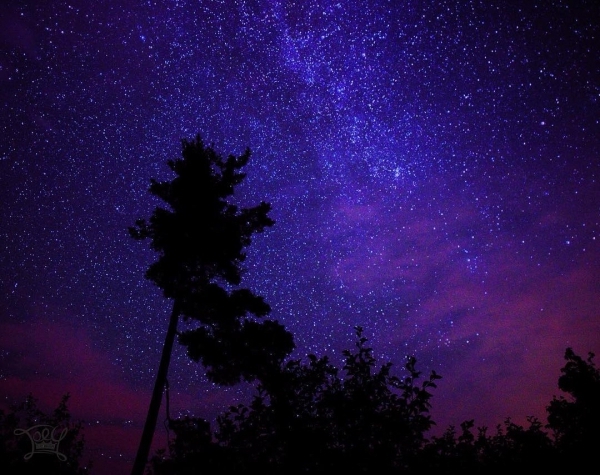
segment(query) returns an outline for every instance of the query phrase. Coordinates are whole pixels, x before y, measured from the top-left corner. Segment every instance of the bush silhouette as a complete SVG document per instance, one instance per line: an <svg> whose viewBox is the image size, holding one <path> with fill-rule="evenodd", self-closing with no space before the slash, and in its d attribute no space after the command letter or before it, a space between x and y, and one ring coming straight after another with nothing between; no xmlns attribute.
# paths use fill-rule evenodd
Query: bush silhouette
<svg viewBox="0 0 600 475"><path fill-rule="evenodd" d="M427 390L436 387L435 381L441 377L434 372L418 385L421 374L416 368L416 358L408 357L405 364L406 376L402 378L392 375L390 362L377 369L375 360L360 327L356 329L356 349L344 351L343 378L327 358L309 355L306 363L296 359L283 365L279 373L260 385L252 403L232 407L218 418L214 442L210 438L210 432L205 421L187 419L172 422L171 426L176 435L168 457L164 451L152 460L153 473L192 473L200 469L205 473L248 473L258 471L262 473L315 473L336 469L368 473L387 473L406 469L414 463L425 441L425 433L434 424L429 414L431 393ZM188 445L181 439L196 440L197 444Z"/></svg>
<svg viewBox="0 0 600 475"><path fill-rule="evenodd" d="M232 406L217 419L216 430L212 434L209 424L202 419L186 418L170 422L176 436L168 450L159 451L152 460L151 471L154 475L205 473L248 473L258 471L263 474L314 473L342 470L351 473L389 473L454 475L497 474L582 469L593 462L598 443L599 374L593 362L593 353L585 361L568 348L565 354L566 364L559 379L559 387L570 394L570 399L554 398L548 407L548 423L546 427L536 417L529 417L526 428L507 418L491 435L486 427L475 428L475 420L464 421L458 430L452 425L440 436L426 438L426 433L434 424L429 414L432 395L429 391L440 377L434 371L423 381L414 357L406 357L404 377L393 376L391 362L378 367L360 327L356 329L356 349L344 351L345 363L340 371L325 357L308 356L306 361L292 360L283 365L278 373L259 385L251 403Z"/></svg>
<svg viewBox="0 0 600 475"><path fill-rule="evenodd" d="M560 389L568 394L568 398L555 396L547 407L548 419L548 428L552 430L556 443L556 448L561 457L563 465L571 467L584 467L596 464L597 456L600 445L600 373L593 360L594 354L590 352L586 360L575 354L571 348L567 348L564 357L567 362L561 370L562 375L558 378L558 385Z"/></svg>
<svg viewBox="0 0 600 475"><path fill-rule="evenodd" d="M36 474L51 475L84 475L89 473L90 463L86 466L81 466L81 459L84 447L83 426L81 421L73 422L67 406L69 395L65 394L52 413L48 414L38 408L38 401L31 394L20 404L12 405L8 413L0 410L0 473L8 475ZM59 442L56 450L60 455L60 459L56 453L41 453L33 451L32 442L25 432L39 425L50 426L49 431L47 435L52 436L52 429L55 428L54 439L60 439L60 434L64 431L64 437ZM37 437L34 430L32 437Z"/></svg>

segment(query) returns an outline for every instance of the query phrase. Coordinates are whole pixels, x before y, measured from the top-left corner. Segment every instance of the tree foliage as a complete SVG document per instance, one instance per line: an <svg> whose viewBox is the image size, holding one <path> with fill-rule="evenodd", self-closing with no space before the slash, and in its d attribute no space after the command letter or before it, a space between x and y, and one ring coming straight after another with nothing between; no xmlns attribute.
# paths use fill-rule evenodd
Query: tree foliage
<svg viewBox="0 0 600 475"><path fill-rule="evenodd" d="M561 375L558 380L558 385L561 390L568 394L568 398L555 396L547 407L548 419L548 428L552 430L561 456L571 464L577 463L583 466L596 460L597 454L600 449L600 373L593 360L595 355L590 352L585 360L576 354L571 348L567 348L564 357L567 363L561 370Z"/></svg>
<svg viewBox="0 0 600 475"><path fill-rule="evenodd" d="M441 437L434 437L423 447L417 467L421 470L431 471L441 475L464 474L485 474L508 473L512 471L540 471L552 468L555 460L552 442L547 433L543 431L541 422L533 417L528 417L528 428L516 424L508 417L502 425L497 425L495 434L488 436L486 427L478 427L477 434L473 434L474 420L467 420L460 424L460 433L457 432L454 426L450 426Z"/></svg>
<svg viewBox="0 0 600 475"><path fill-rule="evenodd" d="M257 471L264 474L321 473L340 470L349 473L388 473L456 475L494 474L579 470L591 464L597 452L598 423L597 416L600 399L595 397L599 376L591 356L585 361L568 349L565 355L567 362L559 379L559 387L573 395L573 401L555 398L548 407L549 425L555 436L549 435L538 418L529 417L525 428L508 418L490 434L486 426L475 429L475 420L464 421L458 430L452 425L440 436L425 437L434 424L429 414L432 395L430 391L440 377L434 372L418 384L421 375L412 356L406 358L403 378L392 375L390 362L378 367L361 329L357 328L356 349L344 352L345 362L341 372L324 357L308 356L306 361L292 360L283 365L279 374L266 385L261 383L251 403L232 406L217 419L216 431L211 432L209 424L202 419L186 418L171 422L175 437L169 449L155 454L150 471L155 475L205 473L248 473Z"/></svg>
<svg viewBox="0 0 600 475"><path fill-rule="evenodd" d="M34 474L55 475L87 475L92 464L83 467L81 460L84 448L83 425L81 421L73 421L67 406L69 395L65 394L53 412L48 414L39 409L37 400L30 394L23 402L11 406L8 412L0 411L0 473L8 475ZM59 459L56 454L44 453L32 453L32 440L22 432L41 425L48 426L54 429L54 438L59 440L59 435L65 430L64 437L59 441L57 451L64 456L64 460ZM49 429L48 435L52 436L52 430ZM36 430L31 437L36 437Z"/></svg>
<svg viewBox="0 0 600 475"><path fill-rule="evenodd" d="M150 192L164 202L168 207L157 207L149 220L139 219L130 230L132 237L139 240L150 239L152 248L159 254L158 258L147 270L146 277L162 289L164 296L174 301L174 311L185 319L195 322L197 327L179 334L179 342L185 346L191 359L204 363L209 378L218 383L233 384L241 379L252 380L265 374L291 352L294 346L292 335L275 321L258 321L270 313L270 307L263 298L244 288L237 288L241 282L246 247L251 243L253 234L262 232L275 223L268 215L271 208L265 201L251 208L241 208L233 202L234 191L247 175L241 171L250 158L250 150L239 156L230 155L225 159L210 147L205 146L201 138L182 142L182 158L166 162L175 176L171 181L151 180Z"/></svg>
<svg viewBox="0 0 600 475"><path fill-rule="evenodd" d="M337 472L459 475L578 469L593 463L600 444L600 375L593 362L593 353L585 361L568 348L558 387L571 397L554 398L547 408L549 436L539 420L530 416L527 428L506 419L490 436L486 427L475 428L474 420L463 421L458 432L452 425L440 436L426 437L434 423L430 415L432 390L440 376L432 371L427 379L416 368L416 358L407 356L402 377L392 374L392 363L378 366L361 328L357 326L355 349L343 351L344 363L340 371L327 358L308 355L307 359L284 361L293 349L293 337L276 322L259 320L271 311L267 303L247 289L239 289L245 246L250 244L252 235L274 224L268 216L270 206L263 202L254 208L240 209L229 200L245 175L239 171L248 161L249 151L239 157L231 156L224 160L198 138L193 142L183 142L183 159L167 162L177 178L169 182L152 181L151 192L169 205L169 209L157 208L148 222L140 219L130 233L137 239L150 239L160 258L149 269L146 276L162 288L165 296L174 300L174 314L199 323L196 329L179 334L191 358L202 361L212 381L230 384L242 379L259 381L251 403L232 406L218 417L214 432L204 419L187 417L169 422L175 436L167 450L157 451L148 469L155 475L205 473L247 473L280 474Z"/></svg>
<svg viewBox="0 0 600 475"><path fill-rule="evenodd" d="M195 141L182 141L182 158L166 162L176 177L169 181L151 180L150 192L165 203L168 207L157 207L149 220L139 219L128 231L135 240L151 240L151 247L159 254L158 258L147 270L146 277L162 289L164 296L174 301L147 416L132 471L132 475L141 475L146 465L166 382L172 349L180 316L198 325L179 333L179 342L186 346L188 355L205 366L207 378L219 384L234 384L242 380L266 379L271 371L275 371L294 347L293 336L276 321L258 321L270 312L269 305L247 288L238 288L242 275L242 264L246 257L244 250L251 242L252 235L274 224L268 213L271 207L266 201L250 208L239 208L232 200L235 188L246 176L241 170L249 161L249 150L240 156L229 155L225 160L197 136Z"/></svg>
<svg viewBox="0 0 600 475"><path fill-rule="evenodd" d="M283 365L278 375L258 387L258 391L250 405L233 406L218 418L215 440L211 441L206 422L188 419L172 425L177 437L169 456L160 453L153 461L153 473L193 473L199 466L205 473L249 473L257 470L263 473L320 473L327 470L340 469L355 472L382 473L407 467L425 440L425 433L433 424L429 415L431 392L440 376L432 372L429 378L418 384L421 374L416 368L416 360L412 357L406 359L404 379L391 374L391 363L376 369L376 362L361 329L357 328L356 350L344 352L343 376L325 357L308 356L308 361L293 360ZM181 439L202 441L183 451Z"/></svg>

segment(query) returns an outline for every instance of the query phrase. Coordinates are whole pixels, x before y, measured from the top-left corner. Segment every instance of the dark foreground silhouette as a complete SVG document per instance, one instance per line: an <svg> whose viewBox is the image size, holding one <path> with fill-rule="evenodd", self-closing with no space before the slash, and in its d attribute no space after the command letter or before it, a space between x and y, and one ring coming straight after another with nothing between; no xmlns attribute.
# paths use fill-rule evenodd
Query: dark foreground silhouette
<svg viewBox="0 0 600 475"><path fill-rule="evenodd" d="M577 470L594 466L600 445L600 374L593 361L593 353L585 360L568 348L565 354L566 363L558 382L567 397L554 397L547 407L548 421L546 427L535 417L529 418L527 428L508 420L491 432L485 427L476 428L473 420L463 422L458 430L451 425L442 436L427 439L426 433L434 423L429 414L433 387L439 376L434 372L423 379L414 358L407 357L402 378L393 375L391 362L378 367L361 329L357 328L356 349L345 352L345 364L340 372L324 358L309 355L305 363L297 360L286 363L269 381L261 383L251 404L232 407L219 417L214 432L206 421L189 417L169 421L175 436L170 447L155 454L149 466L149 472L156 475L204 473L260 473L264 474L321 473L332 470L343 470L349 473L398 473L475 474L506 473L510 471Z"/></svg>
<svg viewBox="0 0 600 475"><path fill-rule="evenodd" d="M31 394L19 405L13 405L7 413L0 409L0 474L7 475L41 474L46 475L85 475L90 473L91 464L83 465L81 460L84 447L83 426L82 421L73 421L67 406L69 395L65 394L52 414L47 414L38 408L38 402Z"/></svg>
<svg viewBox="0 0 600 475"><path fill-rule="evenodd" d="M412 356L406 359L403 377L393 376L390 362L379 367L359 327L355 350L345 352L346 361L341 372L324 358L309 355L306 361L289 361L266 383L261 383L251 403L231 407L218 418L215 430L204 419L188 418L170 420L170 426L174 436L169 447L157 452L148 465L147 473L158 475L176 474L251 473L273 474L318 473L341 469L348 473L465 474L509 473L513 471L535 473L586 473L595 467L600 447L600 373L590 352L585 360L568 348L557 386L567 395L553 398L547 407L547 425L532 417L525 428L508 419L492 431L482 427L476 429L473 419L463 422L458 429L451 425L440 437L426 438L426 432L435 424L429 414L433 389L440 376L433 372L423 379ZM42 413L32 395L6 412L0 410L0 474L83 475L94 472L91 464L83 465L81 461L84 444L81 421L73 421L67 407L67 394L51 414ZM33 449L26 434L16 435L14 430L27 429L39 424L67 429L58 449L64 460L49 454L26 457Z"/></svg>
<svg viewBox="0 0 600 475"><path fill-rule="evenodd" d="M157 259L147 270L146 277L163 290L163 296L173 301L164 345L146 420L131 475L142 475L148 458L164 389L176 334L180 344L186 346L190 358L203 364L208 378L215 383L231 385L242 380L253 381L280 364L294 348L293 336L277 321L262 320L270 311L270 306L248 288L240 288L246 255L245 248L250 245L253 235L273 225L274 221L268 216L271 206L266 201L249 208L240 208L233 200L234 191L247 175L242 171L250 157L250 149L240 156L230 155L226 158L207 146L198 135L194 141L182 140L182 157L166 163L174 176L168 181L151 180L149 191L153 196L162 200L164 207L157 207L149 219L138 219L128 232L137 240L149 240L153 250L158 253ZM196 327L178 333L177 328L180 319L196 323Z"/></svg>
<svg viewBox="0 0 600 475"><path fill-rule="evenodd" d="M425 437L434 424L429 413L437 373L422 378L414 357L406 357L403 377L393 375L391 362L378 367L360 327L356 329L356 348L344 352L345 364L339 370L324 357L309 355L305 361L286 359L294 348L293 335L276 321L266 319L271 307L249 289L241 287L246 251L254 235L273 225L266 202L245 209L234 201L234 190L247 176L242 171L251 154L221 156L199 138L182 142L182 158L166 162L174 176L168 181L151 180L150 193L165 205L156 208L148 220L140 219L129 231L136 240L148 240L158 255L145 274L173 304L153 393L132 473L141 475L145 468L153 474L230 473L294 474L344 470L348 473L433 473L446 474L505 473L510 470L576 469L593 465L600 448L600 377L591 353L586 361L567 348L558 387L569 396L552 399L547 408L548 425L532 417L527 428L507 420L491 435L485 427L474 430L474 420L462 422L459 432L452 426L440 437ZM81 426L71 424L65 398L52 416L46 416L30 400L7 414L0 412L0 473L85 474L79 463L84 440L79 437ZM231 407L217 419L215 430L203 419L186 418L168 421L175 437L170 445L146 463L166 382L171 352L176 335L191 359L204 365L207 378L217 384L231 385L243 380L257 383L257 392L250 404ZM27 430L39 421L48 426L67 425L60 456L37 472L40 457L26 457L35 448L22 432L19 440L14 430ZM177 331L178 320L186 322L186 330Z"/></svg>

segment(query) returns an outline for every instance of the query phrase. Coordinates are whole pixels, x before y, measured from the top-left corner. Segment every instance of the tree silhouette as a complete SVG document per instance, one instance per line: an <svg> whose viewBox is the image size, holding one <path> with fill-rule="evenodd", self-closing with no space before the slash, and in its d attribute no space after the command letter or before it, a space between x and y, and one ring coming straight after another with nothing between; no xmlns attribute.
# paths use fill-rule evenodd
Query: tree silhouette
<svg viewBox="0 0 600 475"><path fill-rule="evenodd" d="M547 408L548 418L548 427L552 430L556 440L557 448L566 466L572 468L588 466L591 462L596 463L598 451L600 447L600 373L593 360L595 355L590 352L586 360L575 354L571 348L567 348L564 357L567 362L561 370L562 375L558 378L558 385L561 390L569 394L569 399L562 396L553 398Z"/></svg>
<svg viewBox="0 0 600 475"><path fill-rule="evenodd" d="M549 472L584 468L593 462L598 446L598 387L600 376L592 360L592 353L586 362L568 349L565 356L567 361L558 385L573 396L573 401L555 398L548 408L550 414L548 427L553 429L556 438L551 438L537 418L530 416L526 428L508 418L490 435L486 427L479 427L474 434L475 420L463 421L458 431L452 425L440 436L426 437L426 433L434 424L429 415L431 395L429 391L440 377L434 372L420 384L415 358L407 357L404 369L407 374L402 378L392 375L390 362L376 369L375 360L361 329L357 328L356 350L344 352L345 363L341 372L324 357L308 356L307 361L293 360L286 363L278 374L273 373L267 384L261 382L251 403L234 405L217 418L217 428L213 434L207 421L188 417L170 422L176 436L168 451L159 451L152 460L150 471L153 475L208 473L255 473L272 474L323 473L336 470L352 473L386 473L461 475L503 474L512 472Z"/></svg>
<svg viewBox="0 0 600 475"><path fill-rule="evenodd" d="M270 312L269 304L249 290L236 288L241 282L242 264L246 257L244 250L251 242L252 236L275 224L268 216L270 204L263 202L252 208L240 208L230 201L236 187L247 176L240 171L250 159L250 150L239 156L229 155L225 160L197 136L195 140L182 142L182 158L166 162L176 176L170 181L151 180L150 193L164 201L169 209L157 207L148 221L140 219L129 230L132 237L138 240L151 239L151 246L160 256L146 271L146 277L162 289L164 296L174 302L148 414L132 473L141 475L146 463L160 406L173 344L179 318L196 323L197 327L179 334L179 342L186 346L188 355L205 366L210 380L222 384L233 384L243 379L248 381L266 377L294 349L293 336L275 321L258 321Z"/></svg>
<svg viewBox="0 0 600 475"><path fill-rule="evenodd" d="M81 421L73 421L67 406L69 395L65 394L54 411L48 414L39 409L37 400L31 394L20 404L12 405L8 413L0 410L0 465L3 475L39 474L50 475L87 475L91 466L90 462L87 466L81 466L81 459L84 447L83 426ZM62 458L53 453L32 453L32 441L24 432L41 425L48 426L47 436L53 436L57 441L64 430L64 437L58 443L56 449ZM41 428L29 433L32 438L37 439L42 435Z"/></svg>
<svg viewBox="0 0 600 475"><path fill-rule="evenodd" d="M541 422L534 417L528 417L528 428L514 423L508 418L504 421L504 425L498 425L495 434L487 435L487 427L478 427L477 435L473 434L474 420L467 420L460 424L461 430L459 436L454 426L450 426L441 437L434 437L425 445L416 465L420 471L442 475L501 474L509 473L510 471L525 472L551 471L556 460L551 440L543 430Z"/></svg>
<svg viewBox="0 0 600 475"><path fill-rule="evenodd" d="M309 355L306 364L297 359L286 363L277 377L270 379L268 385L260 384L251 405L240 404L232 407L217 419L217 429L212 442L207 422L186 418L171 425L177 435L168 457L163 451L152 460L152 472L157 475L171 473L261 473L266 474L311 473L344 470L354 473L383 473L404 470L412 463L425 440L424 434L433 424L428 413L431 395L428 391L440 377L434 373L420 385L416 384L422 374L416 370L416 359L408 357L405 366L407 374L403 379L392 375L389 362L377 369L375 360L361 329L357 328L356 350L344 352L343 376L326 358Z"/></svg>
<svg viewBox="0 0 600 475"><path fill-rule="evenodd" d="M361 329L357 326L355 350L344 350L345 362L341 371L325 357L308 356L306 361L290 360L261 381L251 403L232 406L217 418L217 426L214 434L205 420L187 417L169 422L175 436L168 449L156 452L149 467L152 475L239 473L286 474L344 472L348 473L470 475L551 472L560 471L582 473L594 465L600 445L600 373L593 363L593 353L585 361L568 348L565 354L566 364L559 379L559 388L571 395L570 400L555 397L548 407L548 428L552 429L555 437L550 437L537 417L528 417L526 427L515 423L509 418L497 426L495 433L488 434L487 427L478 427L474 434L475 420L465 420L458 431L451 425L441 436L425 437L434 424L429 414L431 394L429 390L440 377L433 371L423 382L414 357L406 357L404 378L391 375L391 362L378 367Z"/></svg>

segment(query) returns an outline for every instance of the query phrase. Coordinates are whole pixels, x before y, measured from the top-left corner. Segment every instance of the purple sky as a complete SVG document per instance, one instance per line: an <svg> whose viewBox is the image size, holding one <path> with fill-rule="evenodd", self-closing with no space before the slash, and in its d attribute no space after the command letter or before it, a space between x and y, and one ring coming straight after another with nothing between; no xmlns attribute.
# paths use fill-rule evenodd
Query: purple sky
<svg viewBox="0 0 600 475"><path fill-rule="evenodd" d="M545 420L545 407L555 395L566 346L583 356L600 350L600 159L600 8L592 1L477 2L358 1L354 2L193 1L50 2L6 1L0 9L0 195L3 205L0 216L0 402L4 408L31 393L50 408L68 391L73 415L84 420L88 454L95 462L97 473L128 474L140 436L171 307L142 275L154 257L146 244L130 240L126 229L139 217L148 217L156 204L147 191L150 178L170 179L165 160L179 157L181 139L199 134L222 154L254 152L238 197L241 203L271 202L276 225L255 240L249 252L245 285L264 296L276 318L295 334L298 358L310 352L341 362L341 351L353 345L354 325L362 325L380 362L392 361L401 376L403 356L413 353L425 374L433 369L443 376L433 397L433 417L440 429L475 417L476 425L495 426L509 416L521 424L529 414ZM178 345L170 368L172 414L188 412L211 419L232 401L249 401L250 387L218 388L206 382L202 367L189 361ZM167 435L159 420L155 446L164 446Z"/></svg>

